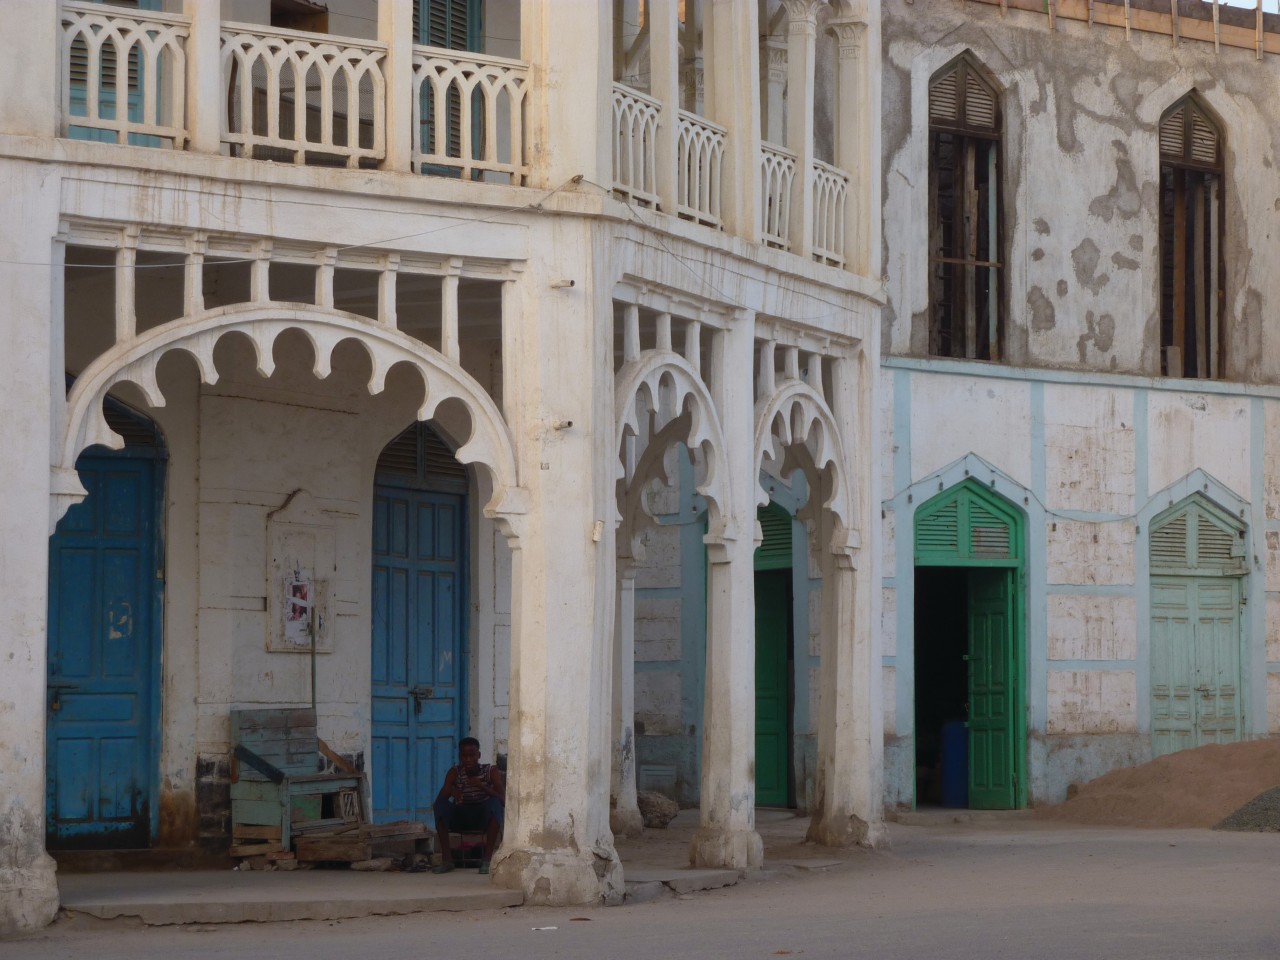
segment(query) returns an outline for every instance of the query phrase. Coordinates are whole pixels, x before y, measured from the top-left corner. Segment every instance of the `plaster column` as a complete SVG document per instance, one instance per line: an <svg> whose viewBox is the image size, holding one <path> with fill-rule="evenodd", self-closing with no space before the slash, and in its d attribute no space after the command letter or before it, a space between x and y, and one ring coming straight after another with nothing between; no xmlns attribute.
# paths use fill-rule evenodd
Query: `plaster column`
<svg viewBox="0 0 1280 960"><path fill-rule="evenodd" d="M519 358L519 370L503 387L525 502L525 514L508 522L512 536L512 620L507 814L503 844L493 863L493 883L524 891L527 904L619 902L623 894L622 871L609 828L610 750L615 578L615 427L613 422L611 281L596 282L607 247L595 244L592 227L577 220L544 216L530 237L531 260L518 281L518 312L504 295L503 355Z"/></svg>
<svg viewBox="0 0 1280 960"><path fill-rule="evenodd" d="M378 0L378 39L387 44L388 49L385 64L385 112L386 157L381 168L391 171L409 172L411 168L413 117L413 45L416 40L413 31L414 0Z"/></svg>
<svg viewBox="0 0 1280 960"><path fill-rule="evenodd" d="M777 146L783 146L786 141L785 112L785 95L787 76L787 52L785 44L772 38L761 41L761 80L762 84L761 119L762 135L764 140Z"/></svg>
<svg viewBox="0 0 1280 960"><path fill-rule="evenodd" d="M840 526L829 511L823 511L819 526L823 538L821 671L815 804L807 839L828 845L859 844L880 847L888 842L883 823L883 722L881 694L881 658L878 629L879 604L878 495L872 441L875 434L874 372L879 358L860 350L855 359L837 359L833 366L831 408L840 426L853 503L850 530Z"/></svg>
<svg viewBox="0 0 1280 960"><path fill-rule="evenodd" d="M53 919L59 904L54 861L45 853L45 745L47 664L48 541L54 522L83 490L74 474L61 477L68 489L56 510L51 495L51 439L61 428L64 383L61 344L61 254L58 233L60 178L39 164L0 159L0 178L9 188L0 194L0 218L21 228L0 232L0 334L7 348L0 352L0 379L10 409L21 413L0 419L0 491L0 672L0 894L0 936L39 929ZM23 61L22 48L33 39L24 31L11 31L0 43L0 62L10 55L34 68L51 60L51 47L30 46L37 57ZM0 111L8 121L20 112L18 95L5 94ZM43 20L50 10L38 2L16 16Z"/></svg>
<svg viewBox="0 0 1280 960"><path fill-rule="evenodd" d="M520 14L521 56L529 65L531 95L526 101L526 135L531 167L529 185L545 189L561 186L576 176L610 191L612 183L612 48L612 3L567 3L562 0L521 0Z"/></svg>
<svg viewBox="0 0 1280 960"><path fill-rule="evenodd" d="M690 859L694 866L752 870L763 863L762 841L754 826L755 788L755 648L754 579L756 466L755 462L753 384L754 312L742 309L735 318L731 329L715 337L713 393L722 419L726 445L724 468L730 479L730 503L705 538L708 548L707 621L707 658L704 703L699 826L692 843Z"/></svg>
<svg viewBox="0 0 1280 960"><path fill-rule="evenodd" d="M881 168L880 12L878 6L862 1L859 15L832 20L829 27L837 39L838 53L836 83L836 166L851 175L845 225L847 269L865 277L879 276L882 270L881 237Z"/></svg>
<svg viewBox="0 0 1280 960"><path fill-rule="evenodd" d="M60 124L60 73L62 61L62 34L60 22L60 5L43 0L6 0L3 10L8 28L0 32L0 126L0 133L38 137L57 137Z"/></svg>
<svg viewBox="0 0 1280 960"><path fill-rule="evenodd" d="M639 836L643 828L643 820L637 801L635 736L634 727L634 685L635 665L634 642L635 618L635 564L628 558L619 558L618 567L613 679L613 709L612 713L613 751L610 826L615 835L630 837Z"/></svg>
<svg viewBox="0 0 1280 960"><path fill-rule="evenodd" d="M706 0L704 43L707 76L705 82L710 118L728 129L722 168L722 209L725 231L750 242L759 242L761 227L760 198L760 145L758 4L739 0Z"/></svg>
<svg viewBox="0 0 1280 960"><path fill-rule="evenodd" d="M651 95L661 103L661 108L655 146L657 169L657 186L660 208L673 216L678 214L678 137L680 105L678 12L675 0L649 0L648 16L649 20Z"/></svg>
<svg viewBox="0 0 1280 960"><path fill-rule="evenodd" d="M816 20L818 0L784 0L788 21L787 54L787 147L796 157L796 171L792 182L789 231L791 252L806 258L812 257L813 239L814 125L813 121L815 88Z"/></svg>
<svg viewBox="0 0 1280 960"><path fill-rule="evenodd" d="M185 50L187 62L185 120L188 133L188 150L216 155L221 149L221 116L227 96L223 83L220 57L221 5L203 0L183 0L182 12L192 20Z"/></svg>

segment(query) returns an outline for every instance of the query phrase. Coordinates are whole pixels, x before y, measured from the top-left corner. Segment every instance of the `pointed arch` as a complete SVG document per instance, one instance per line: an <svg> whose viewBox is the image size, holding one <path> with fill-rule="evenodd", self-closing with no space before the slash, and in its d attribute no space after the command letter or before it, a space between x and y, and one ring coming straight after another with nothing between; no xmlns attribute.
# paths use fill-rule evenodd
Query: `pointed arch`
<svg viewBox="0 0 1280 960"><path fill-rule="evenodd" d="M445 399L458 399L471 419L472 433L456 452L459 462L481 466L489 473L494 493L484 512L488 515L524 513L513 443L500 411L481 385L458 364L406 334L343 311L293 303L241 304L213 310L153 329L100 355L82 372L68 394L66 422L53 455L53 525L69 505L85 493L74 477L74 463L81 449L97 443L117 450L123 441L104 419L101 404L109 389L122 382L134 383L154 408L166 405L157 381L157 365L164 355L178 349L194 358L202 383L213 384L219 380L213 353L220 338L233 333L246 336L255 351L257 372L266 378L274 371L273 344L285 330L298 330L309 340L314 356L313 374L320 380L330 375L333 352L339 343L352 339L364 348L373 367L367 389L372 396L383 391L390 368L407 362L422 378L425 395L416 417L428 420Z"/></svg>

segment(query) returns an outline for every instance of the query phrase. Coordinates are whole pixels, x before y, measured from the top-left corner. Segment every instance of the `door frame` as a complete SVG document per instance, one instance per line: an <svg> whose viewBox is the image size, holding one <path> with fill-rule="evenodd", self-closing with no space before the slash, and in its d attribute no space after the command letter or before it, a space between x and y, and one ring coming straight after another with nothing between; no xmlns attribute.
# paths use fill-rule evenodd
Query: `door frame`
<svg viewBox="0 0 1280 960"><path fill-rule="evenodd" d="M1016 504L968 477L919 505L913 516L914 567L930 567L1004 569L1009 570L1012 592L1011 651L1009 667L1012 726L1014 809L1025 808L1028 802L1028 653L1027 644L1028 588L1027 579L1027 517ZM961 501L974 502L1004 521L1009 526L1008 557L975 556L969 542L958 536L955 544L921 543L921 525L951 503ZM913 619L912 642L913 657L918 657L917 627ZM917 778L912 777L912 809L916 807ZM913 684L912 703L917 694Z"/></svg>
<svg viewBox="0 0 1280 960"><path fill-rule="evenodd" d="M161 428L150 418L109 396L104 399L104 409L110 417L130 422L154 435L154 446L126 445L118 450L87 448L77 458L77 473L80 459L86 457L104 460L142 460L151 462L153 526L151 541L152 564L149 612L151 621L147 647L149 662L146 678L149 712L145 732L148 742L146 756L148 767L146 781L149 799L147 849L154 845L159 835L161 796L161 768L164 706L163 698L164 598L167 580L167 569L165 547L168 449ZM49 788L52 782L52 766L48 763L50 739L48 687L49 669L46 663L45 720L45 782L46 844L52 819ZM49 586L46 607L51 607L55 599L53 587L53 567L51 562L45 579ZM49 650L49 635L46 623L46 657ZM61 849L77 849L70 846Z"/></svg>

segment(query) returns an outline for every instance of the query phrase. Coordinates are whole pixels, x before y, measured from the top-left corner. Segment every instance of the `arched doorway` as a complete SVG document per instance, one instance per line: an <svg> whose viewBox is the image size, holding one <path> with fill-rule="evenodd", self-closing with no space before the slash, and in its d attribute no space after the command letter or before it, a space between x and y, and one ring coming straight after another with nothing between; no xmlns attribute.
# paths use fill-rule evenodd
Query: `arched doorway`
<svg viewBox="0 0 1280 960"><path fill-rule="evenodd" d="M467 714L467 472L443 439L423 422L406 429L385 447L378 461L374 496L372 574L371 753L373 818L379 822L407 819L430 822L433 798L456 755Z"/></svg>
<svg viewBox="0 0 1280 960"><path fill-rule="evenodd" d="M1210 743L1230 743L1239 739L1241 727L1241 635L1244 577L1247 573L1244 525L1197 493L1158 516L1150 526L1151 607L1151 713L1153 753L1157 756Z"/></svg>
<svg viewBox="0 0 1280 960"><path fill-rule="evenodd" d="M918 802L982 809L1010 809L1025 806L1025 622L1023 584L1025 536L1023 515L1016 507L970 479L922 504L915 516L915 726Z"/></svg>
<svg viewBox="0 0 1280 960"><path fill-rule="evenodd" d="M143 848L149 846L158 825L158 772L163 576L163 504L167 451L157 427L146 417L109 398L102 403L107 424L126 441L121 451L92 448L79 456L75 465L87 495L61 518L50 541L48 632L48 686L46 734L46 845L51 850Z"/></svg>
<svg viewBox="0 0 1280 960"><path fill-rule="evenodd" d="M756 802L758 806L786 807L794 806L795 793L792 773L793 715L791 692L794 687L794 656L792 590L792 516L777 504L772 503L756 511L764 538L755 553L755 641L756 724L755 743L756 769Z"/></svg>

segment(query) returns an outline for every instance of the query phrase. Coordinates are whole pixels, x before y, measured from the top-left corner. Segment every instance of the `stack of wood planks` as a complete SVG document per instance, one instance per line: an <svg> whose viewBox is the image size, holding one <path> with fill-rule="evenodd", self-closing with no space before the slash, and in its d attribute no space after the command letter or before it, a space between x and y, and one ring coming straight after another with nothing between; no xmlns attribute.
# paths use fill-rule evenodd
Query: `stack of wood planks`
<svg viewBox="0 0 1280 960"><path fill-rule="evenodd" d="M295 842L295 856L300 863L333 862L351 863L386 858L402 859L413 854L431 855L433 836L420 821L399 821L385 824L352 823L298 831Z"/></svg>

